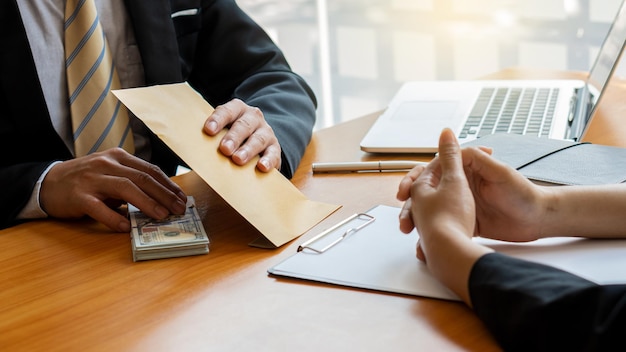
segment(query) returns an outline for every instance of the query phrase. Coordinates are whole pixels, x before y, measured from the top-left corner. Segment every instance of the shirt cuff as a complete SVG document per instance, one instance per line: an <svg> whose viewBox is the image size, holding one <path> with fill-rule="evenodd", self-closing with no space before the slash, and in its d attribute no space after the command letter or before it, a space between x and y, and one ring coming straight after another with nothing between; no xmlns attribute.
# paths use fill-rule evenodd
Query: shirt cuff
<svg viewBox="0 0 626 352"><path fill-rule="evenodd" d="M42 183L47 174L52 167L62 162L63 161L57 161L52 163L43 171L35 185L33 191L29 200L25 207L21 210L16 219L24 220L29 219L36 219L47 218L48 214L42 209L40 202L40 192Z"/></svg>

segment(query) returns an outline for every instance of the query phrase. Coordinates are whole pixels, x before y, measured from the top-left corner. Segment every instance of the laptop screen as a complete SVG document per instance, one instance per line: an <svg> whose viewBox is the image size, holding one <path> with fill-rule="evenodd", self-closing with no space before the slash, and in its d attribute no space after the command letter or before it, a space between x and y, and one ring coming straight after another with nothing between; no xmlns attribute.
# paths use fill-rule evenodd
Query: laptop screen
<svg viewBox="0 0 626 352"><path fill-rule="evenodd" d="M604 41L593 66L589 74L587 81L588 89L595 97L599 97L600 93L603 92L610 78L618 63L626 40L626 1L621 5L617 15ZM585 125L593 113L598 102L593 99L589 102L593 105L587 112L587 116L585 116Z"/></svg>

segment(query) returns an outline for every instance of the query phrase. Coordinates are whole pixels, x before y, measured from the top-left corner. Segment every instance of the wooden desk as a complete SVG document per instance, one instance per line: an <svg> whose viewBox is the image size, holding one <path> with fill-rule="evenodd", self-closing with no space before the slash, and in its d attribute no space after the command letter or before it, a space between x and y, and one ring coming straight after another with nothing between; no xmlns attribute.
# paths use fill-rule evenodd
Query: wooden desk
<svg viewBox="0 0 626 352"><path fill-rule="evenodd" d="M303 236L276 250L264 250L248 247L248 243L258 236L257 232L212 191L193 173L174 178L196 200L211 240L211 251L209 255L133 263L128 234L113 233L92 221L68 222L52 220L33 222L0 231L0 350L97 350L186 351L193 350L274 351L367 350L404 351L499 350L491 336L470 310L460 303L382 293L269 277L265 270L295 253L298 244L356 211L365 210L376 204L400 206L394 195L402 174L312 175L309 169L313 161L376 160L373 156L360 152L357 144L375 118L375 114L317 132L292 182L312 199L343 205L341 209ZM613 84L586 138L597 143L626 146L626 124L618 121L624 116L626 83L620 81ZM548 77L562 74L509 70L499 73L497 77ZM386 158L403 158L407 156L390 155Z"/></svg>

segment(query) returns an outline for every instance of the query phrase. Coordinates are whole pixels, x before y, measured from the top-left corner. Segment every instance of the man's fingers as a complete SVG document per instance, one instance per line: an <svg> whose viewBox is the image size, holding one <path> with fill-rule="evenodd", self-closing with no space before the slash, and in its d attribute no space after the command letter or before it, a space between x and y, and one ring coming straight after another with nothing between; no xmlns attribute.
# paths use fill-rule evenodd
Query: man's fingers
<svg viewBox="0 0 626 352"><path fill-rule="evenodd" d="M226 103L218 106L217 106L211 115L207 119L204 126L204 130L207 134L211 135L215 135L227 126L231 124L236 118L242 114L243 107L244 103L238 99L234 99Z"/></svg>
<svg viewBox="0 0 626 352"><path fill-rule="evenodd" d="M146 161L133 156L129 154L125 154L122 158L119 159L120 164L145 173L178 196L182 200L186 202L186 196L180 187L157 166Z"/></svg>
<svg viewBox="0 0 626 352"><path fill-rule="evenodd" d="M231 157L233 162L239 165L244 165L258 156L257 168L262 171L267 172L273 169L280 169L282 160L281 148L272 128L266 121L262 112L259 108L250 106L238 99L234 99L225 104L218 106L205 123L204 131L210 135L214 135L227 126L230 126L220 143L219 149L225 155Z"/></svg>
<svg viewBox="0 0 626 352"><path fill-rule="evenodd" d="M100 166L100 170L112 169L106 174L117 177L109 177L104 183L107 187L107 192L114 198L129 202L142 210L150 208L147 212L148 215L157 218L162 218L171 213L180 214L184 213L186 208L186 196L180 187L176 184L156 166L128 154L115 156L120 164L115 163L108 160L101 160L95 161L106 165Z"/></svg>
<svg viewBox="0 0 626 352"><path fill-rule="evenodd" d="M274 168L281 168L281 152L280 145L271 127L265 120L263 113L259 108L250 106L238 99L234 99L217 107L205 123L204 130L208 135L215 135L224 128L228 126L228 131L221 140L219 148L224 155L231 157L236 164L243 165L260 155L262 156L257 165L261 171L268 171Z"/></svg>
<svg viewBox="0 0 626 352"><path fill-rule="evenodd" d="M86 215L101 223L115 231L122 232L130 232L131 228L130 221L124 216L108 206L99 199L87 195L82 201L85 214Z"/></svg>
<svg viewBox="0 0 626 352"><path fill-rule="evenodd" d="M252 136L252 135L259 127L260 121L264 121L263 115L260 109L249 106L239 99L234 99L226 103L217 107L205 123L204 130L208 135L214 135L229 125L230 127L220 143L220 151L227 156L232 156L238 151L238 160L249 160L251 156L247 155L249 151L245 149L240 149L243 143Z"/></svg>
<svg viewBox="0 0 626 352"><path fill-rule="evenodd" d="M257 165L260 170L264 172L268 172L273 169L277 169L280 170L282 161L281 149L279 144L277 143L267 147L261 156L259 160Z"/></svg>
<svg viewBox="0 0 626 352"><path fill-rule="evenodd" d="M107 198L121 199L135 206L147 215L156 219L162 219L166 217L171 213L178 214L183 214L186 209L186 205L176 196L162 187L157 186L155 182L144 181L138 182L132 178L107 176L103 181L104 186L102 190L107 196Z"/></svg>

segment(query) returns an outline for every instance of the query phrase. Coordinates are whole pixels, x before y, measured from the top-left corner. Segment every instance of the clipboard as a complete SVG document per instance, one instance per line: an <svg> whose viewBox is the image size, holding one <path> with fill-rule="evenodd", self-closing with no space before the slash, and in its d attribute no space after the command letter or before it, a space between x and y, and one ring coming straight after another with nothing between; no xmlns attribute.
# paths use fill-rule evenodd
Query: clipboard
<svg viewBox="0 0 626 352"><path fill-rule="evenodd" d="M382 205L378 205L363 213L353 215L299 246L297 253L267 270L269 274L278 277L294 278L376 291L434 298L454 301L459 299L456 295L432 276L425 264L416 259L415 252L418 235L414 229L408 236L400 231L398 216L401 208ZM526 243L514 243L478 238L474 240L499 252L523 259L554 266L600 284L626 283L626 239L590 239L562 237L558 238L548 238Z"/></svg>
<svg viewBox="0 0 626 352"><path fill-rule="evenodd" d="M431 297L452 300L458 300L457 296L443 285L430 274L427 267L415 257L415 247L418 234L414 231L407 235L400 232L398 220L399 208L379 205L363 213L355 214L299 246L297 253L267 271L272 275L302 279L385 292Z"/></svg>

